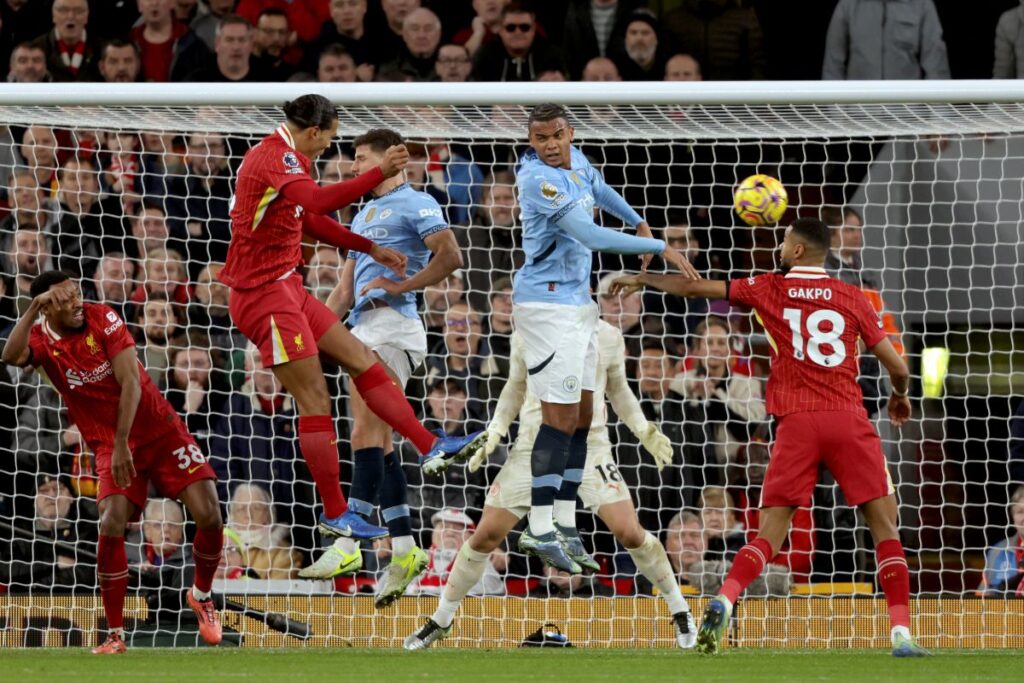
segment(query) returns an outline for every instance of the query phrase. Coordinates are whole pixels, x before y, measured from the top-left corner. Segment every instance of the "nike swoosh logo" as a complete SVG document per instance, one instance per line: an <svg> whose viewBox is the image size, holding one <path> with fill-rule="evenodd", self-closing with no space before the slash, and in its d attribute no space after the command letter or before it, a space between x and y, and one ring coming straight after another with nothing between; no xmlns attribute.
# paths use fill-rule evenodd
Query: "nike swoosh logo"
<svg viewBox="0 0 1024 683"><path fill-rule="evenodd" d="M331 440L330 441L330 445L334 446L335 445L337 444L337 439L333 439Z"/></svg>
<svg viewBox="0 0 1024 683"><path fill-rule="evenodd" d="M199 470L202 466L201 464L191 468L186 472L190 475Z"/></svg>

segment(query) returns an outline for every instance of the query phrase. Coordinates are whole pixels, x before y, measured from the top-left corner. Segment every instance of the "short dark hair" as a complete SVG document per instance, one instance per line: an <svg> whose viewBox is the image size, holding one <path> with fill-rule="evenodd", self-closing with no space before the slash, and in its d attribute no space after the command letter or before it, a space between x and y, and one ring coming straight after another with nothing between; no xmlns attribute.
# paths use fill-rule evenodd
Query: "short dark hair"
<svg viewBox="0 0 1024 683"><path fill-rule="evenodd" d="M535 122L547 122L561 118L567 121L569 118L568 111L564 106L554 103L543 103L534 106L529 115L528 121L528 125L532 125Z"/></svg>
<svg viewBox="0 0 1024 683"><path fill-rule="evenodd" d="M363 146L369 146L374 152L381 153L385 152L391 146L404 144L404 139L398 132L391 129L383 128L376 128L370 130L354 139L353 144L353 149Z"/></svg>
<svg viewBox="0 0 1024 683"><path fill-rule="evenodd" d="M317 94L306 94L292 101L285 102L282 108L288 121L303 128L327 128L338 119L338 113L334 104L325 97Z"/></svg>
<svg viewBox="0 0 1024 683"><path fill-rule="evenodd" d="M133 50L137 57L141 57L138 45L133 42L128 41L118 38L114 38L103 43L100 52L100 56L101 60L106 58L108 50L111 48L121 49L119 48L129 47Z"/></svg>
<svg viewBox="0 0 1024 683"><path fill-rule="evenodd" d="M854 217L863 225L864 222L863 217L859 211L853 207L849 206L845 206L843 210L843 215L844 223L847 218L851 216Z"/></svg>
<svg viewBox="0 0 1024 683"><path fill-rule="evenodd" d="M62 283L71 279L69 274L60 270L55 270L43 273L35 277L30 286L29 296L34 298L48 291L53 286Z"/></svg>
<svg viewBox="0 0 1024 683"><path fill-rule="evenodd" d="M503 8L500 14L500 17L503 21L508 14L520 14L524 13L536 17L536 13L531 2L528 2L524 0L510 0Z"/></svg>
<svg viewBox="0 0 1024 683"><path fill-rule="evenodd" d="M318 56L318 63L324 56L341 57L349 56L353 59L353 63L355 60L350 51L341 43L332 43L324 48Z"/></svg>
<svg viewBox="0 0 1024 683"><path fill-rule="evenodd" d="M841 206L833 205L823 205L819 211L819 217L824 223L830 227L841 227L844 221L844 212Z"/></svg>
<svg viewBox="0 0 1024 683"><path fill-rule="evenodd" d="M798 235L803 241L816 250L825 253L830 249L831 243L830 229L824 222L816 218L808 217L804 217L798 219L792 223L791 227L794 234Z"/></svg>
<svg viewBox="0 0 1024 683"><path fill-rule="evenodd" d="M249 20L237 14L230 13L221 17L217 23L216 34L220 34L225 27L232 25L245 25L250 31L253 27Z"/></svg>
<svg viewBox="0 0 1024 683"><path fill-rule="evenodd" d="M278 17L282 17L290 24L287 13L281 9L273 7L264 9L260 12L257 18L257 23L265 16Z"/></svg>
<svg viewBox="0 0 1024 683"><path fill-rule="evenodd" d="M41 51L45 53L45 48L33 42L29 41L23 41L15 46L12 50L12 55L14 51L21 50L36 50Z"/></svg>

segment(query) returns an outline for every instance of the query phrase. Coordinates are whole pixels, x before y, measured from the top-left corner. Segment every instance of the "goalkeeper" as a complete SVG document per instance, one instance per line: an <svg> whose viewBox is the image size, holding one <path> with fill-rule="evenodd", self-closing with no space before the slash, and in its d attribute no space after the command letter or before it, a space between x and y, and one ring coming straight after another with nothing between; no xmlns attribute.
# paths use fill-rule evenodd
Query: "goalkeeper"
<svg viewBox="0 0 1024 683"><path fill-rule="evenodd" d="M598 322L598 356L593 417L587 437L587 458L580 478L567 476L556 503L570 507L574 525L577 490L585 506L597 514L632 557L639 571L656 586L667 604L675 626L677 646L686 650L695 646L696 630L687 602L682 595L663 545L651 534L641 527L629 492L616 469L606 422L605 393L616 413L650 453L660 469L673 460L670 440L645 418L638 400L629 388L625 366L625 342L619 329L603 321ZM531 452L542 421L541 401L528 389L524 339L517 331L512 336L509 379L501 393L493 419L487 429L487 442L470 458L469 469L475 472L496 448L518 413L520 422L519 435L486 498L482 519L475 532L459 551L436 610L423 627L406 638L404 647L411 650L426 648L448 634L461 601L483 576L490 554L529 511L531 504ZM591 564L573 527L567 534L569 554L578 562L585 557ZM565 481L581 481L566 492ZM559 515L561 528L567 516Z"/></svg>

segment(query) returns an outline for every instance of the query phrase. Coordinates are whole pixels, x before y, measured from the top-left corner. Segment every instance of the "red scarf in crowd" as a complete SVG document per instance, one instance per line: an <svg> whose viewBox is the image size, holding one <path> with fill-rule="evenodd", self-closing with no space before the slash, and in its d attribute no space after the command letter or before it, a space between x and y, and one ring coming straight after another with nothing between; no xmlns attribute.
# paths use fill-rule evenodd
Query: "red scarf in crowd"
<svg viewBox="0 0 1024 683"><path fill-rule="evenodd" d="M72 75L77 75L81 67L84 57L86 46L86 34L83 30L82 38L76 45L70 46L61 38L57 35L57 46L60 52L62 61Z"/></svg>

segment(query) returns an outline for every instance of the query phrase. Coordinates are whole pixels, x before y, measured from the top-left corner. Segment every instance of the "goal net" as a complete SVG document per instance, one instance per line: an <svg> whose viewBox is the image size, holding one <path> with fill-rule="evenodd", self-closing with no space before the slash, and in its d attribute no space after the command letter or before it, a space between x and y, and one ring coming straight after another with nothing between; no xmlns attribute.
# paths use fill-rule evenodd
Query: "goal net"
<svg viewBox="0 0 1024 683"><path fill-rule="evenodd" d="M418 297L432 347L407 392L428 425L455 433L486 426L508 374L510 279L523 261L513 171L525 146L527 105L551 99L568 102L579 148L654 229L712 279L742 277L773 269L782 229L743 226L732 212L732 189L749 174L779 177L790 194L786 219L819 215L834 228L829 270L864 289L912 369L913 421L899 430L886 420L886 373L865 357L860 364L866 409L878 428L900 504L901 535L911 569L914 627L925 646L1024 647L1020 547L1024 520L1024 427L1019 416L1024 285L1024 108L1004 93L901 89L893 84L805 87L798 96L760 83L751 99L733 87L634 90L607 84L546 90L532 86L453 89L453 97L413 86L327 91L340 104L339 142L315 164L323 183L348 177L352 137L378 126L397 129L410 143L409 184L438 198L463 250L464 268ZM415 538L431 555L430 567L396 606L375 612L371 595L391 553L387 543L364 547L364 569L355 577L307 583L295 575L323 551L314 525L320 506L297 445L295 408L229 321L226 288L215 279L230 237L229 209L235 173L246 150L282 122L274 103L302 94L293 85L209 92L170 87L158 92L69 88L67 92L7 90L0 111L0 183L7 207L0 223L0 329L4 338L28 303L28 284L40 272L59 267L80 278L87 300L105 302L124 317L137 341L140 361L186 422L215 469L227 527L225 559L214 590L250 607L311 625L314 645L395 646L431 613L456 552L480 518L484 500L512 440L475 474L457 466L440 479L421 476L413 450L396 441L407 477ZM717 302L684 301L652 292L620 299L607 294L608 274L640 267L634 257L595 256L592 283L604 320L624 335L626 376L648 420L672 439L674 461L661 470L611 408L606 411L613 462L596 470L602 487L628 486L641 524L662 541L694 611L716 591L735 552L756 530L756 507L773 432L763 402L770 343L748 313ZM0 646L91 644L105 626L96 586L96 463L45 377L7 366L0 376ZM810 506L799 510L785 550L740 604L731 639L739 647L862 647L888 644L888 621L875 578L872 537L827 473L822 472ZM518 553L514 531L460 611L449 643L463 647L514 646L548 622L578 645L668 647L674 643L667 610L605 524L580 506L579 529L602 570L580 580L551 575ZM196 642L180 592L191 583L191 524L181 507L152 493L151 502L127 536L133 575L126 622L137 643ZM309 290L324 300L339 281L344 255L310 243L303 274ZM353 477L347 383L337 368L325 363L338 424L344 490ZM302 643L235 611L223 613L244 646ZM600 214L602 225L621 227L611 215Z"/></svg>

